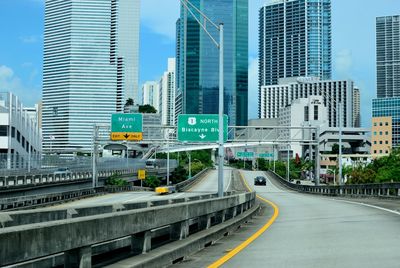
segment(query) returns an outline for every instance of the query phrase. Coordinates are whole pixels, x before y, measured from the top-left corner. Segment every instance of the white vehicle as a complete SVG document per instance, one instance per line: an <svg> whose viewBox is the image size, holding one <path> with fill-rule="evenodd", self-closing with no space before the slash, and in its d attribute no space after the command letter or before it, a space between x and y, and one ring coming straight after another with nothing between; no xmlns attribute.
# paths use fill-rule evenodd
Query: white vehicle
<svg viewBox="0 0 400 268"><path fill-rule="evenodd" d="M56 171L55 170L53 174L56 175L62 175L71 173L70 169L66 167L62 167L58 168Z"/></svg>

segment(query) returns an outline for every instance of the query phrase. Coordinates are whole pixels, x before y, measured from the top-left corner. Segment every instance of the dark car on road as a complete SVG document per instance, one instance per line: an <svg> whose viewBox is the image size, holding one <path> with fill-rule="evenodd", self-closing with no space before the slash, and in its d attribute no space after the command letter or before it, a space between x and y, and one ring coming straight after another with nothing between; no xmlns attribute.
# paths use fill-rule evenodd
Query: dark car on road
<svg viewBox="0 0 400 268"><path fill-rule="evenodd" d="M266 178L262 176L257 176L254 180L254 185L266 185Z"/></svg>

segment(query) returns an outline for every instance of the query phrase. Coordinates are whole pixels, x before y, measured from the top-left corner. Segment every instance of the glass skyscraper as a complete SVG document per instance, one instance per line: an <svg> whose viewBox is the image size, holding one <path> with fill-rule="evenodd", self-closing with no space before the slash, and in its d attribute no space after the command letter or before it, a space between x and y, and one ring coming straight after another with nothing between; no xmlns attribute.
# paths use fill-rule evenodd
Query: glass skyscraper
<svg viewBox="0 0 400 268"><path fill-rule="evenodd" d="M177 92L182 94L182 114L218 114L219 65L219 53L217 48L191 14L182 5L180 17L177 23ZM224 23L224 113L228 115L230 125L247 125L248 95L248 0L192 0L191 2L216 24ZM219 32L210 25L206 27L218 42ZM192 12L197 16L197 11Z"/></svg>
<svg viewBox="0 0 400 268"><path fill-rule="evenodd" d="M327 80L331 78L331 0L278 0L268 3L259 10L259 87L278 84L278 78L297 77L318 77L322 80Z"/></svg>
<svg viewBox="0 0 400 268"><path fill-rule="evenodd" d="M57 152L90 151L92 146L93 124L109 124L111 113L122 112L125 99L135 83L135 63L135 38L138 39L138 18L133 19L129 16L138 16L139 0L46 0L45 5L44 62L43 93L43 152ZM131 34L136 37L126 37Z"/></svg>
<svg viewBox="0 0 400 268"><path fill-rule="evenodd" d="M396 16L388 16L376 18L376 34L377 68L377 98L400 97L400 15Z"/></svg>

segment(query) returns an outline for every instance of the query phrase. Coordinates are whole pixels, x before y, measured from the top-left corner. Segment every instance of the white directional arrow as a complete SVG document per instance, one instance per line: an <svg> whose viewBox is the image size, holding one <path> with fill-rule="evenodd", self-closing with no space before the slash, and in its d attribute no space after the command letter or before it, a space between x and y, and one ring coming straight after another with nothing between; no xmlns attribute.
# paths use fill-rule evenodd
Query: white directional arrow
<svg viewBox="0 0 400 268"><path fill-rule="evenodd" d="M202 139L203 139L207 136L203 134L202 134L198 136Z"/></svg>

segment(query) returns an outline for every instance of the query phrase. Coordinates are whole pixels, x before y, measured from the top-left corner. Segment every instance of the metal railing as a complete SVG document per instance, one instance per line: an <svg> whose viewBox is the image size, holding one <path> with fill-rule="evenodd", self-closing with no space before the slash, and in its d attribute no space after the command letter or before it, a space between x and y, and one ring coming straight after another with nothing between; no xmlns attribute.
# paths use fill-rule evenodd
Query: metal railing
<svg viewBox="0 0 400 268"><path fill-rule="evenodd" d="M321 186L303 185L290 182L284 179L280 176L268 170L268 174L272 176L287 187L293 190L301 192L333 196L363 197L376 197L383 198L381 197L392 198L400 198L400 183L390 183L368 184L354 184L350 185L330 186Z"/></svg>

